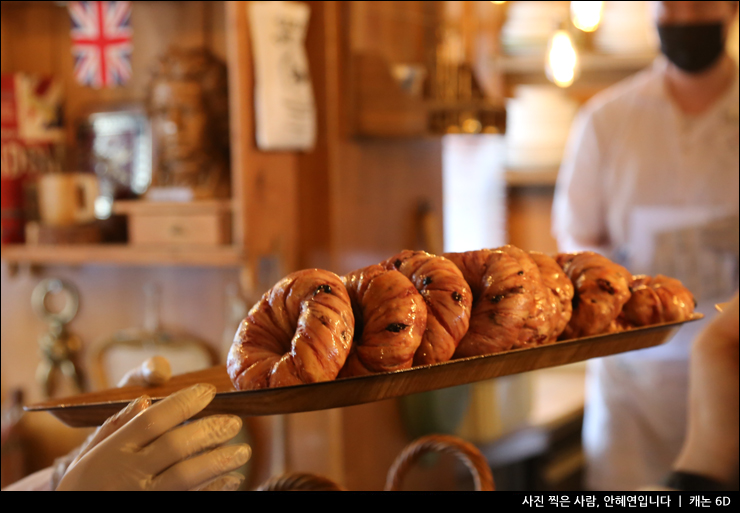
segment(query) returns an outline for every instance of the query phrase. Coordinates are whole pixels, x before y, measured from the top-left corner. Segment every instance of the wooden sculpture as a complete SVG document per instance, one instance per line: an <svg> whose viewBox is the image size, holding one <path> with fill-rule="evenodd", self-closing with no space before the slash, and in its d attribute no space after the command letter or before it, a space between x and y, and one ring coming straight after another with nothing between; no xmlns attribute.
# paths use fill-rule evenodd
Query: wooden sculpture
<svg viewBox="0 0 740 513"><path fill-rule="evenodd" d="M152 125L154 152L154 166L151 192L169 188L176 188L189 192L190 199L225 197L229 196L229 139L227 73L225 64L204 48L188 49L172 48L157 61L149 89L147 102Z"/></svg>

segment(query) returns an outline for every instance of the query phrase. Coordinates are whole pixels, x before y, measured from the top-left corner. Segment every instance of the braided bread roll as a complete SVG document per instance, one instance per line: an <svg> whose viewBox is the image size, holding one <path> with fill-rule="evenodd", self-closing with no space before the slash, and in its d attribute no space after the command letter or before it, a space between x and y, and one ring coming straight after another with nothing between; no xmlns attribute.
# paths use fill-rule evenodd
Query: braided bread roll
<svg viewBox="0 0 740 513"><path fill-rule="evenodd" d="M626 327L635 327L670 322L684 321L691 318L696 306L695 298L687 288L679 280L661 275L653 277L640 275L635 276L631 284L632 295L622 309L622 315Z"/></svg>
<svg viewBox="0 0 740 513"><path fill-rule="evenodd" d="M552 304L550 290L543 282L539 266L529 253L513 245L506 245L496 249L507 254L517 260L523 271L522 280L522 286L525 291L531 291L534 298L534 304L529 316L525 321L523 328L523 333L520 337L522 344L515 347L524 347L540 345L548 342L551 338L553 330L553 323L557 321L553 316Z"/></svg>
<svg viewBox="0 0 740 513"><path fill-rule="evenodd" d="M538 266L530 256L514 246L508 245L500 248L445 254L461 270L473 293L474 299L469 330L459 345L454 358L496 353L512 349L545 343L551 335L551 322L548 316L547 290L542 282Z"/></svg>
<svg viewBox="0 0 740 513"><path fill-rule="evenodd" d="M411 281L424 299L427 309L427 324L421 343L414 356L413 366L432 364L447 361L451 359L460 341L468 330L472 303L472 294L460 270L448 259L421 251L405 250L380 264L387 269L399 271Z"/></svg>
<svg viewBox="0 0 740 513"><path fill-rule="evenodd" d="M348 293L341 280L335 273L317 269L297 271L287 276L266 292L241 323L229 353L227 363L227 372L238 391L320 382L335 379L346 360L350 350L354 331L354 318Z"/></svg>
<svg viewBox="0 0 740 513"><path fill-rule="evenodd" d="M408 278L396 270L387 270L380 265L373 265L342 276L342 280L347 289L353 309L355 321L354 341L348 358L338 377L346 377L404 369L412 366L415 353L421 343L427 322L427 309L422 297Z"/></svg>
<svg viewBox="0 0 740 513"><path fill-rule="evenodd" d="M574 284L573 311L571 319L562 334L560 339L567 339L590 336L614 331L617 325L616 320L631 295L629 284L632 280L632 275L624 267L613 262L604 256L589 251L577 253L558 254L555 259Z"/></svg>
<svg viewBox="0 0 740 513"><path fill-rule="evenodd" d="M541 252L530 251L529 254L539 268L543 285L547 288L546 309L547 314L550 318L551 330L550 335L545 343L555 342L567 325L572 315L572 301L574 294L573 284L563 270L553 258Z"/></svg>

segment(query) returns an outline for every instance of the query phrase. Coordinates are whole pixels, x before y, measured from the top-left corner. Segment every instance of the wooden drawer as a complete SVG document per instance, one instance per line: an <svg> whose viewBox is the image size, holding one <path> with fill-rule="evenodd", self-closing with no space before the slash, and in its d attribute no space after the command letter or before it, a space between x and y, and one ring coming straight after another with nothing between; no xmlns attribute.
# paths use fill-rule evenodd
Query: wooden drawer
<svg viewBox="0 0 740 513"><path fill-rule="evenodd" d="M123 205L118 204L117 212L126 214L128 218L128 226L129 244L153 246L178 245L217 246L231 244L231 210L228 203L220 202L210 202L187 204L147 204L143 202L127 202Z"/></svg>
<svg viewBox="0 0 740 513"><path fill-rule="evenodd" d="M129 217L129 243L133 245L181 244L204 245L221 245L230 243L230 223L227 215L211 215L189 215L135 216Z"/></svg>

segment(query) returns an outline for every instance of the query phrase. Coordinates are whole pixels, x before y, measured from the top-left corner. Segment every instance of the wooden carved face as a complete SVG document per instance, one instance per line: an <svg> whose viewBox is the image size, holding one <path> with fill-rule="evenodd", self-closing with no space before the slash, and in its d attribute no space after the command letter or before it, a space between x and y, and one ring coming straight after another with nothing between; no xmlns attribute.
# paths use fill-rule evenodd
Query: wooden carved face
<svg viewBox="0 0 740 513"><path fill-rule="evenodd" d="M177 187L190 188L198 198L227 196L229 183L228 174L229 161L228 142L228 96L225 64L205 49L183 49L173 48L160 58L154 71L147 95L155 153L153 185L159 187Z"/></svg>
<svg viewBox="0 0 740 513"><path fill-rule="evenodd" d="M195 158L208 151L208 117L203 100L202 86L197 81L183 80L162 80L157 81L153 86L151 97L152 130L158 148L158 152L162 161L167 162L187 160Z"/></svg>

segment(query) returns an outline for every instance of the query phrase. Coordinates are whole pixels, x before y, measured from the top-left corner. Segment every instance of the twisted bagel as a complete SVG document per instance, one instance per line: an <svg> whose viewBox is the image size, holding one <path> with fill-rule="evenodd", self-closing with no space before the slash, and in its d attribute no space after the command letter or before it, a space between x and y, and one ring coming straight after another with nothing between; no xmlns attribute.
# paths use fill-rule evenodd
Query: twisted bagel
<svg viewBox="0 0 740 513"><path fill-rule="evenodd" d="M609 332L615 329L615 323L624 305L631 296L629 285L633 276L622 266L615 263L603 256L593 252L557 254L555 259L574 284L573 313L560 338L565 339L590 336Z"/></svg>
<svg viewBox="0 0 740 513"><path fill-rule="evenodd" d="M427 324L421 343L414 356L414 365L424 365L447 361L452 357L460 341L468 330L472 303L472 294L460 270L448 259L421 251L405 250L380 264L387 269L399 271L412 282L423 298L427 307Z"/></svg>
<svg viewBox="0 0 740 513"><path fill-rule="evenodd" d="M546 343L555 342L567 325L572 315L572 301L574 294L574 288L572 282L565 274L563 270L553 258L540 252L530 251L529 255L536 263L540 271L542 282L547 288L546 310L551 319L551 333Z"/></svg>
<svg viewBox="0 0 740 513"><path fill-rule="evenodd" d="M507 254L517 260L523 271L522 280L522 286L525 291L530 291L534 298L534 304L529 316L525 321L520 339L520 344L514 347L525 347L544 344L551 340L553 324L557 320L552 317L553 311L550 290L543 282L539 266L533 258L530 253L512 245L506 245L496 249Z"/></svg>
<svg viewBox="0 0 740 513"><path fill-rule="evenodd" d="M227 367L230 378L238 390L246 390L320 382L335 379L344 364L349 353L354 331L354 318L348 293L341 280L335 273L317 269L299 271L288 275L262 296L240 325L228 356Z"/></svg>
<svg viewBox="0 0 740 513"><path fill-rule="evenodd" d="M524 252L512 246L458 253L451 253L444 255L456 264L474 292L474 301L469 330L460 343L455 354L455 358L490 354L544 342L549 336L550 324L546 316L546 305L547 291L542 284L537 264Z"/></svg>
<svg viewBox="0 0 740 513"><path fill-rule="evenodd" d="M346 287L352 304L355 321L354 341L347 361L340 372L339 377L345 377L404 369L412 366L414 355L421 342L427 324L427 309L423 299L410 280L398 271L386 269L379 265L373 265L342 276L342 280Z"/></svg>
<svg viewBox="0 0 740 513"><path fill-rule="evenodd" d="M621 311L626 327L633 327L670 322L688 320L692 315L696 306L696 302L692 294L679 280L661 275L653 277L640 275L635 276L630 286L633 293Z"/></svg>

